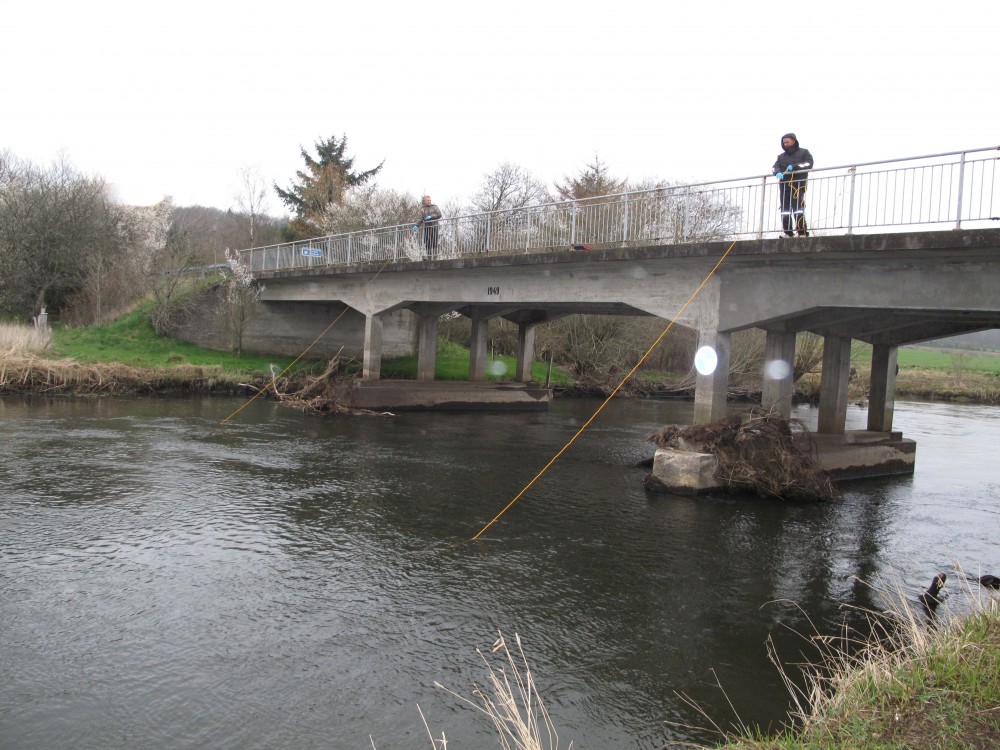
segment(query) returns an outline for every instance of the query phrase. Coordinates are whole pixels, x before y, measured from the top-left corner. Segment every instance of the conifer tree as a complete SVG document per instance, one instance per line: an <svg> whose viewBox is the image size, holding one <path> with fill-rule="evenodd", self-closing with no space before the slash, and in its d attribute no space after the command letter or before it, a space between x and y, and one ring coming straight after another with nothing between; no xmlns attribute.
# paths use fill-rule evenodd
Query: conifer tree
<svg viewBox="0 0 1000 750"><path fill-rule="evenodd" d="M365 171L354 171L354 158L346 155L347 139L345 134L339 138L335 136L315 142L316 155L315 159L304 147L300 151L306 167L296 172L296 179L287 190L274 185L277 196L295 214L289 227L290 239L302 239L320 234L321 218L330 206L342 204L346 190L366 183L380 171L384 163Z"/></svg>

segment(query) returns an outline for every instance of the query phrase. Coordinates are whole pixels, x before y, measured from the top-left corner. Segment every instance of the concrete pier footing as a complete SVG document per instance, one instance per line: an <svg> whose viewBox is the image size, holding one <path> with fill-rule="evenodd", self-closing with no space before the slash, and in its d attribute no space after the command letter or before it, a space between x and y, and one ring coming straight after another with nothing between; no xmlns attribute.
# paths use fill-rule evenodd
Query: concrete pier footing
<svg viewBox="0 0 1000 750"><path fill-rule="evenodd" d="M552 389L542 387L535 383L493 382L386 380L359 380L354 382L350 390L343 394L342 403L347 407L385 411L449 410L546 410L552 398Z"/></svg>
<svg viewBox="0 0 1000 750"><path fill-rule="evenodd" d="M875 432L860 430L834 434L800 433L795 436L803 449L809 452L834 481L888 476L913 475L916 450L916 441L903 438L900 432ZM652 471L646 485L649 489L673 494L698 495L722 490L725 486L715 475L717 460L713 454L691 450L660 448L654 455Z"/></svg>

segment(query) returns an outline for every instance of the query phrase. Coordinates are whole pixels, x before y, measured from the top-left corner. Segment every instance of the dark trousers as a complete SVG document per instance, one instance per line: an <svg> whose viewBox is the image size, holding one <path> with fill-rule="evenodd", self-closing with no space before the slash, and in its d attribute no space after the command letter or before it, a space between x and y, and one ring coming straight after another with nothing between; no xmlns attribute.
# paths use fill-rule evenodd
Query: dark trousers
<svg viewBox="0 0 1000 750"><path fill-rule="evenodd" d="M804 216L806 181L793 180L779 183L779 188L781 211L782 228L787 235L791 236L797 231L799 235L805 236L808 230Z"/></svg>
<svg viewBox="0 0 1000 750"><path fill-rule="evenodd" d="M436 256L436 250L438 242L438 225L424 225L422 229L423 240L425 247L427 256L432 257Z"/></svg>

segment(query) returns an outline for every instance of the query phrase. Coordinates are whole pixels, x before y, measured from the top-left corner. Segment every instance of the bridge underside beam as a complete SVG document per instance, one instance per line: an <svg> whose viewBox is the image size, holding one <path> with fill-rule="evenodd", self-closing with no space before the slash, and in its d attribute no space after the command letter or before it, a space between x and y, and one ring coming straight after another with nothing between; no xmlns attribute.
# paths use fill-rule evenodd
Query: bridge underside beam
<svg viewBox="0 0 1000 750"><path fill-rule="evenodd" d="M952 310L857 308L823 307L809 309L795 315L760 322L759 326L768 330L807 331L823 336L848 337L872 344L898 346L1000 327L1000 316L997 312Z"/></svg>

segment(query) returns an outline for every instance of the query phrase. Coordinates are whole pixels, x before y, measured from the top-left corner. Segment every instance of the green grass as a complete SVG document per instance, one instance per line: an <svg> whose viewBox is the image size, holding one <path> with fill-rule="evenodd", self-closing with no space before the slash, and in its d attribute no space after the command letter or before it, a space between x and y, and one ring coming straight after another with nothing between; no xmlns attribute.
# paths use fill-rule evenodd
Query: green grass
<svg viewBox="0 0 1000 750"><path fill-rule="evenodd" d="M241 358L230 352L203 348L158 334L153 329L146 314L138 309L109 324L79 328L53 327L51 356L70 359L86 364L116 362L141 368L158 368L184 364L203 366L217 365L227 370L268 372L271 363L283 369L293 361L288 357L267 357L244 354ZM302 366L314 366L313 361Z"/></svg>
<svg viewBox="0 0 1000 750"><path fill-rule="evenodd" d="M990 356L986 354L963 353L908 347L899 347L897 357L900 369L937 370L952 372L957 370L989 373L1000 376L1000 356ZM852 360L859 363L871 363L872 345L855 342L852 348Z"/></svg>
<svg viewBox="0 0 1000 750"><path fill-rule="evenodd" d="M225 370L259 372L268 372L272 363L282 370L293 361L291 357L271 357L249 354L238 357L231 352L203 348L158 334L153 329L146 314L138 309L107 325L74 328L54 327L50 355L57 358L70 358L84 364L116 362L142 368L159 368L185 364L200 366L219 365ZM469 350L449 341L439 341L435 375L437 380L469 380ZM417 360L415 356L382 360L381 377L415 379L417 371ZM487 379L495 381L512 380L516 362L514 357L497 357L487 361ZM547 363L535 362L532 369L532 378L540 383L546 380ZM570 385L572 380L563 373L552 369L552 383L559 385ZM303 359L294 369L322 369L324 363Z"/></svg>
<svg viewBox="0 0 1000 750"><path fill-rule="evenodd" d="M453 342L442 340L438 340L435 367L435 380L455 380L466 381L469 377L469 350ZM382 360L381 375L387 378L415 378L417 371L417 360L416 355ZM507 356L499 356L487 358L486 369L487 381L508 381L513 379L516 366L516 358ZM532 367L532 380L544 384L548 367L547 363L536 361ZM573 382L567 375L553 368L551 375L551 382L556 385L569 385Z"/></svg>
<svg viewBox="0 0 1000 750"><path fill-rule="evenodd" d="M807 688L795 702L805 710L789 715L794 726L770 738L757 729L745 728L740 735L727 737L726 750L826 750L837 747L858 750L937 750L941 748L983 748L1000 746L1000 609L995 598L967 587L956 593L962 602L954 611L940 610L936 627L929 627L922 612L914 612L904 594L897 593L888 615L873 613L873 622L881 622L869 640L858 643L862 650L831 647L822 663L806 668Z"/></svg>

